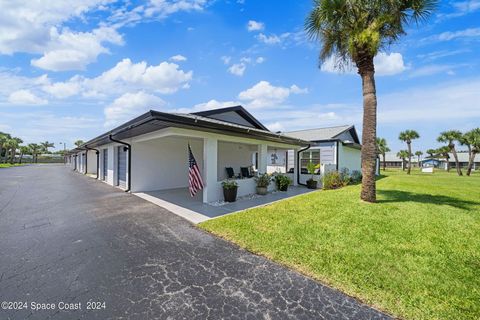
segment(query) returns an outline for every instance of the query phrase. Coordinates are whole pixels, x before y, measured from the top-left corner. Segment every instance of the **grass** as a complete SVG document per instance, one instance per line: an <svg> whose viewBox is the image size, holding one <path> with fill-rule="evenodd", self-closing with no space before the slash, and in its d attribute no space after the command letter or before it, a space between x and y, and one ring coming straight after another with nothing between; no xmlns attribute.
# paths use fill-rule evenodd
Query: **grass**
<svg viewBox="0 0 480 320"><path fill-rule="evenodd" d="M359 201L360 186L350 186L337 190L315 192L260 208L253 209L201 223L200 227L233 242L255 253L260 254L330 285L373 306L399 317L410 319L480 319L480 174L476 173L469 177L458 177L455 173L437 172L431 175L414 172L409 176L402 172L388 171L377 183L378 195L378 204L370 204Z"/></svg>
<svg viewBox="0 0 480 320"><path fill-rule="evenodd" d="M22 164L16 164L4 163L0 163L0 168L8 168L18 166L24 165Z"/></svg>

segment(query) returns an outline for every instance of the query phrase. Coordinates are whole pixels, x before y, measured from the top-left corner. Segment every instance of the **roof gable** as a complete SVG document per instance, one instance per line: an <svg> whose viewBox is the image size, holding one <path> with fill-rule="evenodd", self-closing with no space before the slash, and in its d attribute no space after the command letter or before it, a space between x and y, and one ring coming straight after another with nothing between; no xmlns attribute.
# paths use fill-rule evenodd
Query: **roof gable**
<svg viewBox="0 0 480 320"><path fill-rule="evenodd" d="M322 128L318 128L312 129L287 132L285 134L293 137L314 142L324 141L329 140L333 140L350 141L355 143L360 144L360 141L353 125L345 125L341 126Z"/></svg>
<svg viewBox="0 0 480 320"><path fill-rule="evenodd" d="M234 106L232 107L222 108L193 113L192 114L214 119L241 125L250 127L262 130L269 131L266 127L245 109L241 106Z"/></svg>

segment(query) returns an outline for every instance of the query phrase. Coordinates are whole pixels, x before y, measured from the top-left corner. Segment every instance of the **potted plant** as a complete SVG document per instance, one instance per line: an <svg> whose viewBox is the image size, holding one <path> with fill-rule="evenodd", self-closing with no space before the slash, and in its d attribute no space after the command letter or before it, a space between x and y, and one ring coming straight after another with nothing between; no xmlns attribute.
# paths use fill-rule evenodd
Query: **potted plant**
<svg viewBox="0 0 480 320"><path fill-rule="evenodd" d="M314 180L315 171L319 168L319 165L315 165L314 163L310 161L307 165L307 171L311 174L311 178L306 181L308 190L309 189L317 189L318 181L316 180Z"/></svg>
<svg viewBox="0 0 480 320"><path fill-rule="evenodd" d="M271 176L267 173L263 173L265 174L261 174L257 177L255 177L256 184L256 188L257 194L262 195L266 195L268 191L268 187L270 184L272 180Z"/></svg>
<svg viewBox="0 0 480 320"><path fill-rule="evenodd" d="M292 180L288 177L284 175L280 174L279 174L275 176L275 182L278 190L281 191L286 191L288 190L288 186L292 183Z"/></svg>
<svg viewBox="0 0 480 320"><path fill-rule="evenodd" d="M225 202L235 202L237 197L238 184L235 180L231 179L227 179L222 182L223 191L224 197Z"/></svg>

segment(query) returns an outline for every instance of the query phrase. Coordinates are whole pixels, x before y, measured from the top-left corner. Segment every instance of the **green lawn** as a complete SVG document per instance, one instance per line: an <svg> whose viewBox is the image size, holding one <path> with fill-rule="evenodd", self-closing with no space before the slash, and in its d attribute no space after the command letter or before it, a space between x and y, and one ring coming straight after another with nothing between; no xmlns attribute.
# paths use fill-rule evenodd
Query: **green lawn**
<svg viewBox="0 0 480 320"><path fill-rule="evenodd" d="M480 174L476 173L471 177L459 177L454 173L437 172L431 175L414 172L409 176L402 172L389 171L379 180L377 186L379 200L377 204L370 204L359 201L360 186L352 186L332 191L319 191L273 204L269 206L250 210L208 221L199 226L231 241L249 250L291 267L358 298L366 303L399 317L410 319L480 319Z"/></svg>
<svg viewBox="0 0 480 320"><path fill-rule="evenodd" d="M16 164L4 163L0 163L0 168L8 168L16 166L20 166L23 164Z"/></svg>

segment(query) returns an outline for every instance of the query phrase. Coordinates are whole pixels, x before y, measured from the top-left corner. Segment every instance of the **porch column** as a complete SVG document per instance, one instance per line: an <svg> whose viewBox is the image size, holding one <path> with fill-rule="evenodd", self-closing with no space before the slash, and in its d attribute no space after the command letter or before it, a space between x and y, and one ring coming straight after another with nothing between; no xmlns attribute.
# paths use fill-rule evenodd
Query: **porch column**
<svg viewBox="0 0 480 320"><path fill-rule="evenodd" d="M298 186L299 181L298 180L298 171L300 170L298 166L298 149L294 149L293 151L294 155L294 169L293 176L293 186Z"/></svg>
<svg viewBox="0 0 480 320"><path fill-rule="evenodd" d="M268 146L265 144L262 144L258 145L258 173L262 174L267 172L268 154Z"/></svg>
<svg viewBox="0 0 480 320"><path fill-rule="evenodd" d="M205 138L203 145L204 146L203 155L204 170L203 175L204 183L205 185L203 191L203 202L208 203L216 200L218 197L215 193L217 190L216 186L217 184L217 170L218 148L218 140L214 138Z"/></svg>

